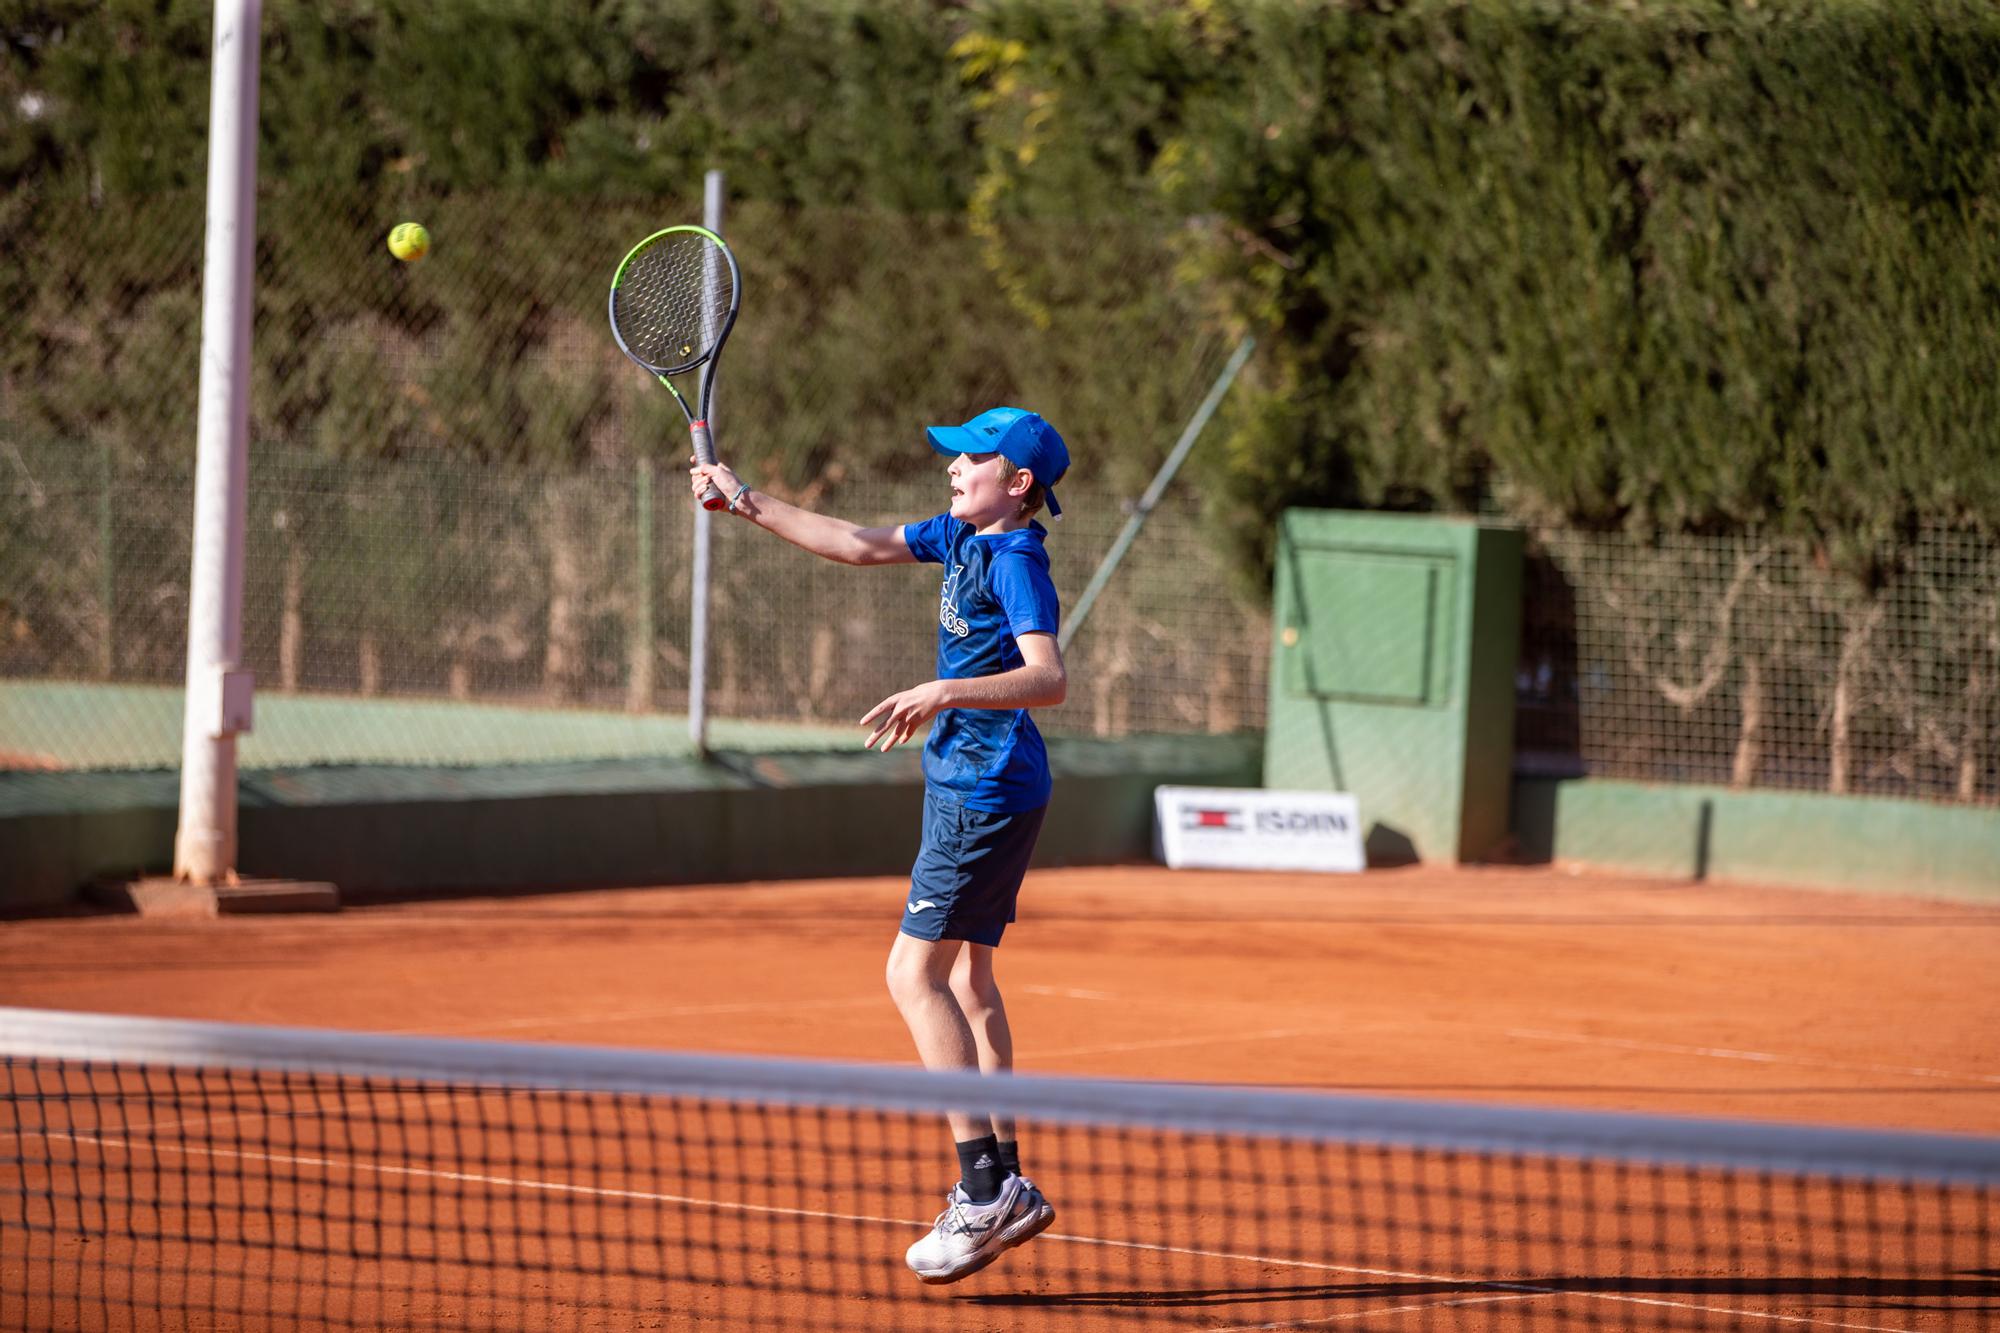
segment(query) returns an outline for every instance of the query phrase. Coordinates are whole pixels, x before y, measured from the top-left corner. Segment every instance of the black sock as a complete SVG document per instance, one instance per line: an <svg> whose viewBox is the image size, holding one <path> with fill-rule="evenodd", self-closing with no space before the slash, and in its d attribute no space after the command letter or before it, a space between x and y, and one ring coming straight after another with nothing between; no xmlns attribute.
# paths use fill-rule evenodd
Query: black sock
<svg viewBox="0 0 2000 1333"><path fill-rule="evenodd" d="M970 1201L975 1204L989 1203L998 1197L1004 1176L996 1136L989 1135L956 1144L961 1170L961 1184Z"/></svg>
<svg viewBox="0 0 2000 1333"><path fill-rule="evenodd" d="M999 1140L998 1149L1001 1168L1004 1174L1021 1175L1018 1140Z"/></svg>

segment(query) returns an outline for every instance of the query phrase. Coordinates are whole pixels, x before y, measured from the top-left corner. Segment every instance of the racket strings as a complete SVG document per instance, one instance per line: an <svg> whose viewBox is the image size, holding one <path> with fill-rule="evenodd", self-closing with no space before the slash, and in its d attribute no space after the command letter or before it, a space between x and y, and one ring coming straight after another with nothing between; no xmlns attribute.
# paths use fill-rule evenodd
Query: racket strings
<svg viewBox="0 0 2000 1333"><path fill-rule="evenodd" d="M635 357L664 373L685 369L706 358L724 333L733 298L731 269L720 248L704 238L685 234L663 238L631 258L613 298L613 318L619 334Z"/></svg>

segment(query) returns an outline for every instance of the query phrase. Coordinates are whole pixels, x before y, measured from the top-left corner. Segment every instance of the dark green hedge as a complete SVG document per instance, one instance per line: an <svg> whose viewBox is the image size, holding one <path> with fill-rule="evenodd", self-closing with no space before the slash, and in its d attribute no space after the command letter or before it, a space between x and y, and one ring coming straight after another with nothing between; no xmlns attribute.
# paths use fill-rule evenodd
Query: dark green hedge
<svg viewBox="0 0 2000 1333"><path fill-rule="evenodd" d="M963 23L949 7L905 0L812 4L727 0L654 4L609 0L270 0L264 7L260 174L300 186L388 181L416 190L515 188L637 196L680 193L708 167L728 170L734 191L750 199L793 204L863 204L888 211L958 209L976 168L971 110L950 47ZM8 103L30 89L50 100L44 117L0 116L0 184L33 182L120 196L201 184L204 170L212 0L49 0L0 8Z"/></svg>
<svg viewBox="0 0 2000 1333"><path fill-rule="evenodd" d="M1073 4L1066 0L801 5L728 0L673 4L288 0L267 8L263 176L295 192L339 188L367 207L496 191L567 198L685 197L702 167L723 166L744 205L798 218L832 208L892 213L914 230L968 227L974 246L940 240L905 267L867 264L868 293L830 225L799 226L829 248L785 257L803 309L821 285L856 311L910 303L893 285L974 279L1026 331L1075 319L1116 328L1125 302L1151 303L1146 325L1259 336L1260 352L1208 467L1233 516L1261 521L1293 502L1498 510L1525 518L1649 530L1768 525L1864 545L1919 519L2000 524L1994 428L2000 412L2000 8L1973 0L1781 0L1759 4L1488 2ZM44 96L47 113L0 120L0 226L58 258L66 239L33 225L34 200L123 200L200 184L206 97L207 0L76 2L15 8L6 19L5 97ZM933 387L989 386L999 337L898 337ZM1104 375L1165 415L1185 398L1186 361L1125 354ZM897 417L900 378L855 371L854 406L870 425ZM1130 485L1169 443L1144 431L1109 443L1112 474ZM797 432L768 444L796 480L831 461ZM10 383L53 356L46 333L9 335ZM549 319L494 330L462 310L436 310L486 338L545 339ZM2 279L16 305L48 300L36 267ZM1091 290L1092 244L1110 247L1111 295ZM1076 352L1060 382L1075 392L1095 368ZM823 356L870 350L867 338L819 345ZM339 255L311 283L339 291ZM1109 431L1116 405L1099 403L1088 426Z"/></svg>
<svg viewBox="0 0 2000 1333"><path fill-rule="evenodd" d="M2000 405L2000 8L1962 0L1630 5L1511 3L1068 9L1023 0L986 16L990 42L1015 42L1009 93L981 121L991 143L1036 143L1032 161L992 152L993 194L1030 213L1058 206L1089 171L1148 184L1171 211L1213 221L1188 257L1231 320L1263 337L1254 398L1237 417L1224 477L1244 512L1264 518L1290 502L1499 509L1522 517L1645 530L1767 524L1860 545L1917 519L2000 523L1994 428ZM1101 100L1135 75L1164 94Z"/></svg>

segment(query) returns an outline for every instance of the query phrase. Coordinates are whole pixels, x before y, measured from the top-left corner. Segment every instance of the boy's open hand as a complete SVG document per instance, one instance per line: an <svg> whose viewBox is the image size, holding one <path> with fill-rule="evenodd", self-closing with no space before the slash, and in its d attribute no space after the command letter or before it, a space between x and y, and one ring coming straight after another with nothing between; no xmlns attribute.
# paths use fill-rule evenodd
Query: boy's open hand
<svg viewBox="0 0 2000 1333"><path fill-rule="evenodd" d="M881 752L885 753L907 740L943 707L943 682L931 681L893 695L879 703L860 719L860 725L867 726L873 722L873 730L864 743L865 748L875 749L879 740Z"/></svg>

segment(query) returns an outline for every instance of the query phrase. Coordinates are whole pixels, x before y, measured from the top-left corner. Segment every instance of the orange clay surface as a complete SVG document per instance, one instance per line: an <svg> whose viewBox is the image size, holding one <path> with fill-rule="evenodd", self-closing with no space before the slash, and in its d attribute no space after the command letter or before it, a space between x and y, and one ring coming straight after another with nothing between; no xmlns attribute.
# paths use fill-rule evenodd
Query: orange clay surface
<svg viewBox="0 0 2000 1333"><path fill-rule="evenodd" d="M1115 868L1036 872L997 961L1023 1071L1355 1090L1386 1094L2000 1133L2000 907L1780 889L1685 884L1512 869L1386 871L1351 878ZM0 924L0 1001L13 1005L393 1032L903 1062L914 1057L880 979L907 885L898 878L585 892L352 907L336 915L165 922L104 915Z"/></svg>
<svg viewBox="0 0 2000 1333"><path fill-rule="evenodd" d="M1199 873L1131 867L1033 873L998 961L1022 1071L1334 1089L1386 1095L2000 1134L2000 906L1573 874L1548 869L1396 870L1349 877ZM349 908L337 915L177 921L87 915L0 924L0 1004L436 1035L909 1063L909 1042L880 980L907 881L886 878L419 901ZM954 1288L907 1287L895 1258L911 1236L857 1203L854 1226L889 1254L884 1271L857 1269L858 1294L808 1293L815 1325L887 1328L899 1302L955 1312L946 1327L1122 1327L1142 1311L1194 1327L1304 1327L1381 1315L1381 1327L1541 1327L1557 1294L1416 1272L1280 1262L1231 1273L1224 1248L1092 1278L1074 1267L1006 1263ZM1779 1317L1809 1326L1923 1328L2000 1315L1988 1254L1965 1290L1924 1286L1921 1315L1882 1317L1882 1298L1791 1271L1768 1292L1726 1259L1699 1275L1589 1317L1707 1327L1692 1312L1713 1307L1716 1328ZM738 1302L754 1323L793 1323L756 1264L704 1285L699 1312L633 1321L633 1326L701 1325ZM454 1323L451 1304L415 1284L392 1323ZM35 1256L25 1295L74 1280L59 1252ZM100 1325L95 1298L33 1310L37 1322ZM1053 1233L1018 1257L1054 1252L1089 1208L1066 1210ZM879 1202L897 1225L933 1200ZM1314 1253L1360 1253L1360 1237L1331 1236ZM739 1222L724 1216L708 1235L728 1253ZM901 1175L916 1158L903 1147L884 1169ZM1112 1209L1099 1227L1144 1225ZM601 1309L580 1325L627 1326ZM948 1179L948 1149L939 1133L937 1176ZM1572 1284L1558 1255L1538 1264ZM1222 1197L1190 1211L1227 1214Z"/></svg>

